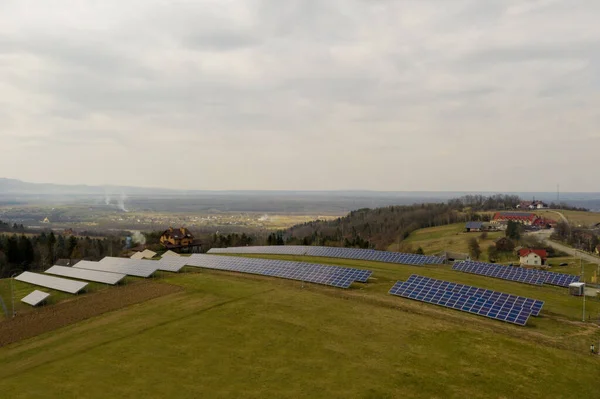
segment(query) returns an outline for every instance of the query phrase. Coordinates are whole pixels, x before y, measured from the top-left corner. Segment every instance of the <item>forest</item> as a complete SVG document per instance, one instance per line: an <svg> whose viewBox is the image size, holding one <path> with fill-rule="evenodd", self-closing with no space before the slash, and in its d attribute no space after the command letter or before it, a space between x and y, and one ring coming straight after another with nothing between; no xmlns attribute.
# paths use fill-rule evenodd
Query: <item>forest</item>
<svg viewBox="0 0 600 399"><path fill-rule="evenodd" d="M52 232L48 234L42 233L38 235L12 234L0 234L0 278L9 277L13 274L23 271L39 271L51 266L59 259L63 258L72 259L78 259L99 260L112 254L118 256L126 243L120 238L97 238L56 235Z"/></svg>
<svg viewBox="0 0 600 399"><path fill-rule="evenodd" d="M335 246L381 249L386 249L390 244L404 240L414 231L418 229L474 220L489 221L490 215L482 212L499 209L513 209L521 200L518 196L508 195L481 196L471 195L451 200L446 203L434 203L384 207L372 209L365 208L350 212L347 216L329 221L314 221L294 226L288 229L270 234L266 239L265 245L312 245Z"/></svg>

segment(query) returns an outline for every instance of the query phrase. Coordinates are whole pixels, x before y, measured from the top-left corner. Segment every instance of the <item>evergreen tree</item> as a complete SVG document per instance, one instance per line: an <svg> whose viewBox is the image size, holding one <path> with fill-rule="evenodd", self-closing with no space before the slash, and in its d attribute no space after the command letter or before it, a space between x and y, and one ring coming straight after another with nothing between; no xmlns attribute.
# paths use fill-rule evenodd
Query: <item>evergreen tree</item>
<svg viewBox="0 0 600 399"><path fill-rule="evenodd" d="M509 220L507 224L506 234L506 238L507 237L513 240L519 240L520 238L520 229L521 225L518 223L511 220Z"/></svg>
<svg viewBox="0 0 600 399"><path fill-rule="evenodd" d="M30 239L23 234L19 239L18 243L19 255L21 263L25 266L29 266L34 260L34 248L32 243ZM27 270L27 268L24 269Z"/></svg>
<svg viewBox="0 0 600 399"><path fill-rule="evenodd" d="M69 239L67 247L68 256L66 257L72 257L72 254L75 249L77 245L77 239L75 236L71 236Z"/></svg>
<svg viewBox="0 0 600 399"><path fill-rule="evenodd" d="M12 235L7 239L6 244L6 249L5 253L7 258L8 263L15 264L20 264L21 260L18 245L18 240L16 235Z"/></svg>
<svg viewBox="0 0 600 399"><path fill-rule="evenodd" d="M55 255L57 259L60 258L68 258L66 242L65 238L61 235L59 235L57 241L55 251Z"/></svg>
<svg viewBox="0 0 600 399"><path fill-rule="evenodd" d="M57 241L55 236L53 232L50 232L47 242L48 252L48 263L49 265L53 265L55 260L55 246Z"/></svg>

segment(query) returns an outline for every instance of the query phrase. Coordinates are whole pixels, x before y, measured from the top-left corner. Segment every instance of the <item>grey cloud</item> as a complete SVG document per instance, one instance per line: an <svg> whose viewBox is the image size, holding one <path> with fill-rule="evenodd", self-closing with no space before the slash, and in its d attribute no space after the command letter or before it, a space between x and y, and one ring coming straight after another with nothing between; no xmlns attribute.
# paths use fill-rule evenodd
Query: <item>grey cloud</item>
<svg viewBox="0 0 600 399"><path fill-rule="evenodd" d="M252 36L251 32L222 31L213 33L209 32L204 32L192 34L185 39L185 43L192 48L206 50L225 51L236 50L253 47L259 45L262 41Z"/></svg>
<svg viewBox="0 0 600 399"><path fill-rule="evenodd" d="M487 64L525 62L535 60L539 60L544 61L578 59L587 60L592 58L598 60L597 52L600 52L600 37L599 40L584 42L545 44L532 44L507 47L492 47L475 51L463 57L461 62L471 66Z"/></svg>
<svg viewBox="0 0 600 399"><path fill-rule="evenodd" d="M565 126L576 127L567 133L571 143L580 143L598 128L600 29L588 24L584 8L565 7L565 2L544 3L537 11L510 9L505 1L444 1L257 0L221 2L189 2L137 1L124 5L108 0L92 14L56 14L41 10L37 18L23 0L5 8L0 15L0 115L0 132L12 132L3 143L7 156L0 160L0 169L8 169L18 160L11 149L23 146L40 162L52 162L57 172L38 177L40 170L26 165L19 172L23 179L97 182L133 178L119 172L123 164L145 162L148 174L136 177L149 186L157 176L164 185L185 188L331 189L348 188L431 190L543 190L553 172L565 174L563 165L558 171L548 159L561 158L563 149L575 151L576 144L556 144L567 132ZM159 164L165 150L184 158L194 170L209 170L200 183L172 180ZM521 164L522 158L511 150L514 140L540 149L529 155L527 162L541 165L549 172L540 177L527 167L519 180L504 178L503 164ZM576 166L591 169L595 153L586 144ZM72 170L68 154L95 161ZM456 160L465 152L476 154L479 166ZM385 170L407 170L400 179ZM299 166L291 176L281 164ZM491 147L501 162L488 161ZM134 185L137 181L118 180L109 183ZM444 174L453 175L450 188ZM559 25L559 32L547 29Z"/></svg>

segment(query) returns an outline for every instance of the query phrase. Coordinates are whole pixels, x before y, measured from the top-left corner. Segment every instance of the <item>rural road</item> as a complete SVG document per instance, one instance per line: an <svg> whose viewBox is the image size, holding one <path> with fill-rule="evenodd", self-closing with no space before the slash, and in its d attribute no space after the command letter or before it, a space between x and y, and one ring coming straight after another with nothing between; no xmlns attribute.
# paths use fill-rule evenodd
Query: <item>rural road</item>
<svg viewBox="0 0 600 399"><path fill-rule="evenodd" d="M548 211L556 214L561 218L563 222L568 224L568 220L564 215L564 214L558 211Z"/></svg>
<svg viewBox="0 0 600 399"><path fill-rule="evenodd" d="M600 257L595 256L590 254L570 247L563 244L552 241L549 238L553 232L553 228L549 230L542 230L534 232L529 234L536 236L548 245L560 251L568 254L574 257L580 257L589 263L600 264Z"/></svg>

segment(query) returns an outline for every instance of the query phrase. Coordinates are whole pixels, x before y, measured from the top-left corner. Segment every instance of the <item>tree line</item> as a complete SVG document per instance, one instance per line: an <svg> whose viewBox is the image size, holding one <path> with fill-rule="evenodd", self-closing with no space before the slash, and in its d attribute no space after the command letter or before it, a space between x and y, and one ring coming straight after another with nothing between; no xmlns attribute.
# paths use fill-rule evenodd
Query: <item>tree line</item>
<svg viewBox="0 0 600 399"><path fill-rule="evenodd" d="M240 236L236 234L218 235L214 234L203 237L203 248L207 250L213 247L256 245L312 245L383 249L387 249L391 244L400 243L417 229L439 226L460 222L473 221L490 221L491 215L483 212L500 209L513 209L522 201L518 196L497 194L492 196L470 195L450 200L446 203L428 203L398 206L391 206L372 209L366 208L353 211L347 215L333 220L318 220L296 225L290 228L274 232L249 234Z"/></svg>
<svg viewBox="0 0 600 399"><path fill-rule="evenodd" d="M0 235L0 278L10 277L13 273L30 270L44 270L53 265L55 261L62 258L75 259L99 260L106 256L119 255L124 245L124 241L119 238L92 238L88 237L80 238L74 236L66 237L52 233L44 233L29 236L24 234Z"/></svg>
<svg viewBox="0 0 600 399"><path fill-rule="evenodd" d="M600 244L600 240L594 231L591 231L587 229L575 227L561 220L557 225L554 231L552 239L563 242L573 247L584 251L593 253Z"/></svg>
<svg viewBox="0 0 600 399"><path fill-rule="evenodd" d="M481 198L471 196L464 199L451 200L446 203L429 203L401 206L391 206L373 209L366 208L350 212L347 216L328 221L322 220L307 222L273 234L281 238L275 243L271 240L268 244L275 245L281 245L282 241L287 245L314 245L382 249L387 249L389 245L403 241L415 230L428 227L433 227L472 220L489 221L490 215L479 213L492 203ZM495 196L494 203L512 204L518 202L509 196Z"/></svg>

